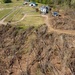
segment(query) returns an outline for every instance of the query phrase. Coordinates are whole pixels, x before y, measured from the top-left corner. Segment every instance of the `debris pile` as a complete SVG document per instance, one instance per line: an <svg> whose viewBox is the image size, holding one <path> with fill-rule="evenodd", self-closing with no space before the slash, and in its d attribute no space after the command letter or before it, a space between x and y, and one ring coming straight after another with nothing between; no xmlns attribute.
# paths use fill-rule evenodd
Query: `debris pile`
<svg viewBox="0 0 75 75"><path fill-rule="evenodd" d="M65 30L63 29L68 30L75 30L75 15L74 11L69 11L71 12L66 12L65 14L61 14L61 16L53 17L50 16L50 19L52 27L56 29L61 29ZM52 19L51 20L51 18L52 18Z"/></svg>
<svg viewBox="0 0 75 75"><path fill-rule="evenodd" d="M7 26L1 25L0 28L0 75L75 75L75 36L68 35L64 34L58 34L54 32L48 33L47 30L47 26L45 25L43 25L36 29L33 27L31 27L25 30L21 28L15 26L5 25Z"/></svg>

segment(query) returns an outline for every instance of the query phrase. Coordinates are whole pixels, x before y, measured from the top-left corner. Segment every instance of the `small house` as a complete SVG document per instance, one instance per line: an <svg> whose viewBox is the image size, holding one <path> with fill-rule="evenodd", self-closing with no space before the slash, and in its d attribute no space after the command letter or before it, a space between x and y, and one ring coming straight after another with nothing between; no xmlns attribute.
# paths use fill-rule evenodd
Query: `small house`
<svg viewBox="0 0 75 75"><path fill-rule="evenodd" d="M49 7L47 6L41 6L39 10L40 10L40 13L47 14L49 11Z"/></svg>
<svg viewBox="0 0 75 75"><path fill-rule="evenodd" d="M38 5L34 2L32 2L28 5L31 6L33 6L34 7Z"/></svg>

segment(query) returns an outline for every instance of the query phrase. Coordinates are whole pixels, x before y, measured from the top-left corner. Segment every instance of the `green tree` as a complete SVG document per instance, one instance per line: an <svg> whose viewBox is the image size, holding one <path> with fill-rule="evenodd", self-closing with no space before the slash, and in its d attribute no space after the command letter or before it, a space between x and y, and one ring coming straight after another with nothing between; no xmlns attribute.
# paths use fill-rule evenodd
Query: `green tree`
<svg viewBox="0 0 75 75"><path fill-rule="evenodd" d="M73 0L67 0L67 4L68 4L70 8L71 6L71 1Z"/></svg>
<svg viewBox="0 0 75 75"><path fill-rule="evenodd" d="M9 0L3 0L4 3L11 3L13 1Z"/></svg>

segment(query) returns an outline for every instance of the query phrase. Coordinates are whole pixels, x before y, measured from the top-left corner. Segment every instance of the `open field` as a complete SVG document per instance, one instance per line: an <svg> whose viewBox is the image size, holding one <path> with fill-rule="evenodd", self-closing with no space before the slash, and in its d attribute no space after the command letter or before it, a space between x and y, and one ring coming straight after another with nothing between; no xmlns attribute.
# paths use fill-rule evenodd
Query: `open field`
<svg viewBox="0 0 75 75"><path fill-rule="evenodd" d="M18 9L15 11L10 15L8 15L10 16L6 18L5 21L13 21L11 22L16 21L23 17L22 12L21 14L21 9Z"/></svg>
<svg viewBox="0 0 75 75"><path fill-rule="evenodd" d="M4 3L2 2L4 1L0 0L0 8L5 8L14 7L18 6L23 5L23 1L22 0L16 1L18 0L12 0L12 3Z"/></svg>
<svg viewBox="0 0 75 75"><path fill-rule="evenodd" d="M18 23L19 25L32 26L38 27L39 26L43 24L44 24L44 19L40 16L27 16L24 20Z"/></svg>
<svg viewBox="0 0 75 75"><path fill-rule="evenodd" d="M23 7L19 8L10 15L8 15L10 16L6 18L5 21L10 21L15 22L20 20L24 15L24 14L31 15L40 15L38 11L37 13L35 10L36 9L28 6L25 7Z"/></svg>
<svg viewBox="0 0 75 75"><path fill-rule="evenodd" d="M4 4L0 4L0 8L7 8L12 7L21 6L23 4L21 3L8 3Z"/></svg>
<svg viewBox="0 0 75 75"><path fill-rule="evenodd" d="M29 5L23 5L23 2L22 1L18 1L18 3L17 3L14 1L13 3L8 3L3 10L5 12L5 10L7 8L9 9L9 7L11 8L11 10L13 10L13 12L9 14L8 14L8 16L4 19L4 22L11 22L14 25L15 24L21 27L20 27L25 29L28 28L29 26L34 26L36 29L39 26L43 24L44 24L44 21L43 21L44 19L41 16L40 12L36 12L36 8L35 7L30 7ZM42 4L39 4L37 8L39 8ZM1 16L4 16L4 14L1 15ZM2 4L4 6L5 4ZM25 17L26 14L26 17ZM8 7L8 6L10 6Z"/></svg>
<svg viewBox="0 0 75 75"><path fill-rule="evenodd" d="M36 8L34 7L30 7L29 4L28 5L23 5L23 3L24 1L21 1L21 0L17 1L16 0L13 0L12 3L6 3L5 5L4 3L1 4L0 7L3 8L3 11L5 12L5 10L7 7L8 9L11 8L11 10L13 10L13 12L9 14L8 15L4 20L4 22L11 22L14 25L14 24L17 24L19 26L25 29L28 28L29 26L35 26L36 27L40 26L41 25L44 24L43 18L41 17L41 14L39 12L36 12L36 8L39 8L40 6L43 5L43 4L38 3L38 6ZM4 14L1 15L1 16L4 16ZM23 16L28 15L26 17ZM4 7L4 8L3 7Z"/></svg>
<svg viewBox="0 0 75 75"><path fill-rule="evenodd" d="M8 14L11 10L12 9L6 9L4 10L0 10L0 19L1 19Z"/></svg>

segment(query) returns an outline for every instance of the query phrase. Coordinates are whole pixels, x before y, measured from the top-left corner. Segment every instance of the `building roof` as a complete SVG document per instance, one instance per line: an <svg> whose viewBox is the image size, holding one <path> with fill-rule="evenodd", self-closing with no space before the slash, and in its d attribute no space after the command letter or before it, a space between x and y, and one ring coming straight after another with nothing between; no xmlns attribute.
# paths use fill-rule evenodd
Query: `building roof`
<svg viewBox="0 0 75 75"><path fill-rule="evenodd" d="M48 10L50 9L46 6L41 6L40 9L41 10L45 9Z"/></svg>

